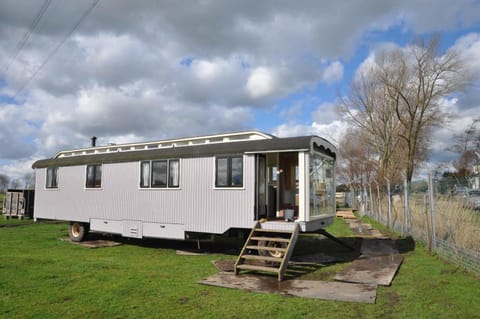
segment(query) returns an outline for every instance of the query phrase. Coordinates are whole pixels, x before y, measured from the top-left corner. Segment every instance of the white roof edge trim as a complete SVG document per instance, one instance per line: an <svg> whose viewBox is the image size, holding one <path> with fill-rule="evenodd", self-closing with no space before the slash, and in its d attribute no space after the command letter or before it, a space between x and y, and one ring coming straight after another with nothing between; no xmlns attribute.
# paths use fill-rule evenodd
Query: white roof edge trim
<svg viewBox="0 0 480 319"><path fill-rule="evenodd" d="M275 153L294 152L308 152L309 150L310 149L301 148L299 149L295 149L277 150L259 151L248 151L244 153L246 154L260 154Z"/></svg>
<svg viewBox="0 0 480 319"><path fill-rule="evenodd" d="M250 140L259 140L276 138L275 136L255 130L245 131L229 133L225 133L193 137L145 142L120 144L103 146L90 147L60 151L55 154L54 158L76 155L87 155L101 153L118 152L120 148L131 148L128 150L121 150L124 151L132 151L145 149L151 146L157 145L157 147L162 144L170 144L167 147L175 146L176 147L198 145L213 143L226 143ZM180 142L183 145L175 145ZM212 142L209 140L216 140Z"/></svg>

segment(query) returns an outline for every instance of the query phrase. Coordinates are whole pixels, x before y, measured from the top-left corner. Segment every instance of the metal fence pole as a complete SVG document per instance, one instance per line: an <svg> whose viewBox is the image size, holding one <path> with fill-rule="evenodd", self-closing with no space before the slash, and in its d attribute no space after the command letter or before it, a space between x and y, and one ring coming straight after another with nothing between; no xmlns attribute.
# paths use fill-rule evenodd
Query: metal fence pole
<svg viewBox="0 0 480 319"><path fill-rule="evenodd" d="M404 212L403 221L402 232L404 236L407 232L408 234L408 223L409 207L409 203L408 184L407 176L405 173L404 188Z"/></svg>
<svg viewBox="0 0 480 319"><path fill-rule="evenodd" d="M387 182L388 207L387 223L387 227L391 228L391 197L390 184L390 180L386 178L385 179Z"/></svg>
<svg viewBox="0 0 480 319"><path fill-rule="evenodd" d="M377 194L378 211L377 214L377 221L380 222L381 216L382 215L381 208L380 191L378 182L375 179L374 182L376 184Z"/></svg>
<svg viewBox="0 0 480 319"><path fill-rule="evenodd" d="M434 249L436 245L435 223L434 199L433 184L433 179L431 173L429 173L428 176L428 180L429 200L430 211L431 227L431 235L432 249Z"/></svg>

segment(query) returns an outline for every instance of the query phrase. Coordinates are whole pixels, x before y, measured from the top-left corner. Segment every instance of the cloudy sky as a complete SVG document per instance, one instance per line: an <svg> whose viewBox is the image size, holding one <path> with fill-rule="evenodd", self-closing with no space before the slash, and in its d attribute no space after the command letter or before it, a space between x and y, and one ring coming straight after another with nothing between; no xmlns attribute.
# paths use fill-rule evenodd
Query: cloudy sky
<svg viewBox="0 0 480 319"><path fill-rule="evenodd" d="M50 157L62 149L88 146L90 136L97 135L99 144L146 141L250 129L256 129L280 136L318 134L336 142L347 125L335 112L335 101L339 93L348 93L348 85L359 66L386 44L403 47L416 37L441 33L443 50L453 47L461 49L473 69L480 74L480 2L472 0L335 1L301 0L294 1L206 0L191 1L63 0L1 0L0 5L0 172L15 178L25 174L36 159ZM450 126L437 130L431 161L449 161L452 155L446 154L453 132L464 130L472 117L480 115L480 86L477 82L465 94L445 100L445 108L456 115Z"/></svg>

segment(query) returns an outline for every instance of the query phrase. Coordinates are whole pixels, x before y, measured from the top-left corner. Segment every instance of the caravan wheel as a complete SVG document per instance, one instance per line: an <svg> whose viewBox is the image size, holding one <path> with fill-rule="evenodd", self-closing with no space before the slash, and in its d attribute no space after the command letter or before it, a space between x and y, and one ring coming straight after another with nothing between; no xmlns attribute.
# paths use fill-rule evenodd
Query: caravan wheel
<svg viewBox="0 0 480 319"><path fill-rule="evenodd" d="M85 236L88 231L88 226L85 224L77 222L71 222L69 228L69 236L71 241L75 242L79 242L83 240Z"/></svg>
<svg viewBox="0 0 480 319"><path fill-rule="evenodd" d="M281 258L285 255L283 251L275 250L259 250L259 254L263 256ZM288 244L284 243L277 242L271 241L259 241L258 244L260 246L265 246L275 248L286 248Z"/></svg>

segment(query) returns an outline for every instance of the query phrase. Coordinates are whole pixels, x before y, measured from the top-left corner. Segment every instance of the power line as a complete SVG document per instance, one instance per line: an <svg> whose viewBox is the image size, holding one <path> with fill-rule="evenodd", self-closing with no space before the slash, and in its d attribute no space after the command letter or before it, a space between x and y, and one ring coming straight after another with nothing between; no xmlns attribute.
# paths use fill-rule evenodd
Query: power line
<svg viewBox="0 0 480 319"><path fill-rule="evenodd" d="M8 63L4 69L5 74L6 73L14 62L15 62L17 57L24 47L29 39L31 35L35 30L38 25L38 24L43 17L51 2L51 0L46 0L43 4L39 11L38 11L28 29L25 33L22 38L18 43L16 47L16 49L11 59L9 65Z"/></svg>
<svg viewBox="0 0 480 319"><path fill-rule="evenodd" d="M84 20L93 10L98 4L100 0L95 0L89 8L84 12L80 18L73 27L63 38L57 45L48 55L43 62L38 68L17 91L12 99L16 99L20 92L22 92L31 82L36 76L56 53L66 41L75 31L80 25Z"/></svg>

